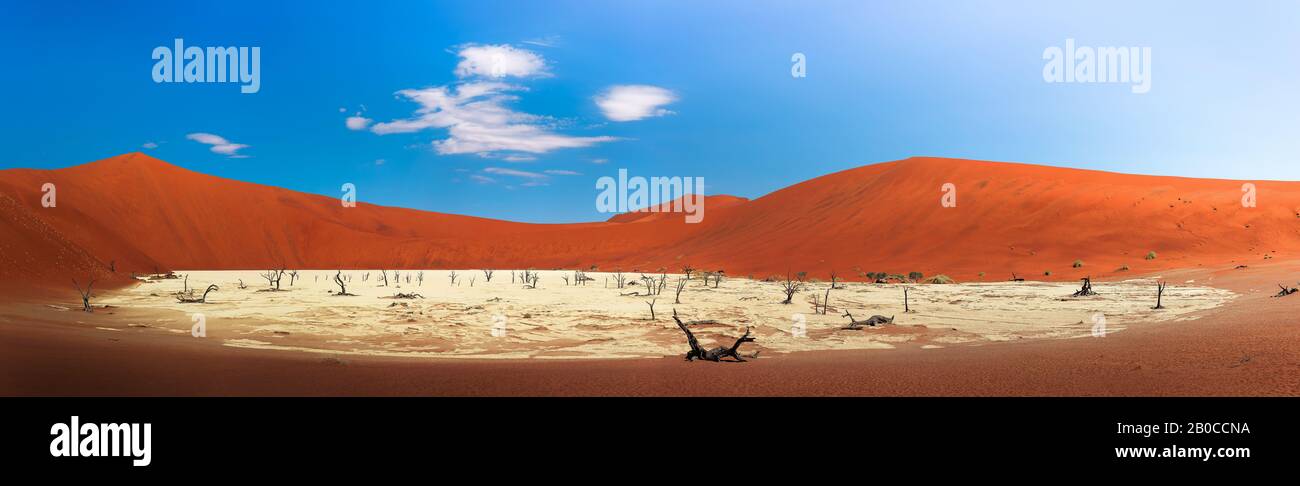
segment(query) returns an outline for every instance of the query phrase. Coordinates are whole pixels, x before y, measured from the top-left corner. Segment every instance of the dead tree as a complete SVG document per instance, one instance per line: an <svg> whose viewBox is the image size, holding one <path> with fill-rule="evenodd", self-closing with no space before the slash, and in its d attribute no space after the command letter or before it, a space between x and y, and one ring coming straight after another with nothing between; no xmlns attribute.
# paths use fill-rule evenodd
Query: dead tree
<svg viewBox="0 0 1300 486"><path fill-rule="evenodd" d="M1020 277L1015 273L1013 271L1011 281L1017 282L1021 282L1025 281L1025 279L1021 277Z"/></svg>
<svg viewBox="0 0 1300 486"><path fill-rule="evenodd" d="M720 282L725 273L723 270L720 269L715 272L714 279L714 287L716 290L720 284Z"/></svg>
<svg viewBox="0 0 1300 486"><path fill-rule="evenodd" d="M682 268L682 271L685 276L686 280L689 280L692 276L692 275L696 270L689 265L687 265Z"/></svg>
<svg viewBox="0 0 1300 486"><path fill-rule="evenodd" d="M179 303L206 303L206 297L210 292L219 290L218 286L214 284L210 284L201 296L196 297L195 295L194 289L189 289L183 292L178 292L176 296Z"/></svg>
<svg viewBox="0 0 1300 486"><path fill-rule="evenodd" d="M381 270L379 276L381 280L383 288L388 286L388 280L387 271L385 270Z"/></svg>
<svg viewBox="0 0 1300 486"><path fill-rule="evenodd" d="M456 271L451 271L449 274L450 285L455 286L458 275Z"/></svg>
<svg viewBox="0 0 1300 486"><path fill-rule="evenodd" d="M424 271L419 271L417 274L417 282L418 286L422 286L422 285L424 278Z"/></svg>
<svg viewBox="0 0 1300 486"><path fill-rule="evenodd" d="M1092 289L1090 277L1085 277L1081 279L1083 283L1081 289L1077 291L1072 295L1075 297L1088 296L1097 295Z"/></svg>
<svg viewBox="0 0 1300 486"><path fill-rule="evenodd" d="M294 284L299 274L299 271L295 270L293 271L289 271L288 274L291 278L290 286L292 287Z"/></svg>
<svg viewBox="0 0 1300 486"><path fill-rule="evenodd" d="M829 298L830 291L835 288L834 278L834 273L832 273L832 282L831 286L827 288L824 298L822 302L822 306L820 314L824 315L828 314Z"/></svg>
<svg viewBox="0 0 1300 486"><path fill-rule="evenodd" d="M1296 288L1288 288L1282 284L1278 284L1281 290L1276 294L1272 297L1283 297L1297 292L1299 290Z"/></svg>
<svg viewBox="0 0 1300 486"><path fill-rule="evenodd" d="M570 280L569 276L565 275L562 275L561 277L564 282L565 282L566 286L570 285Z"/></svg>
<svg viewBox="0 0 1300 486"><path fill-rule="evenodd" d="M842 317L846 317L850 320L849 324L842 328L846 330L856 330L861 329L861 326L865 325L870 327L874 327L878 325L891 324L894 322L894 316L886 317L879 315L874 315L870 318L861 321L854 319L847 310Z"/></svg>
<svg viewBox="0 0 1300 486"><path fill-rule="evenodd" d="M656 320L655 315L654 306L657 300L658 299L653 299L650 301L646 301L646 302L649 307L651 315L651 320ZM675 308L674 311L675 313Z"/></svg>
<svg viewBox="0 0 1300 486"><path fill-rule="evenodd" d="M906 286L903 287L904 295L905 313L910 313L911 311L909 305L909 295L908 297L909 288Z"/></svg>
<svg viewBox="0 0 1300 486"><path fill-rule="evenodd" d="M831 289L840 289L844 287L838 285L838 275L836 271L832 270L829 275L831 282Z"/></svg>
<svg viewBox="0 0 1300 486"><path fill-rule="evenodd" d="M91 291L95 279L91 277L87 285L83 291L77 279L73 278L73 282L81 296L83 303L83 311L89 313L93 312L92 306L90 305L89 301L92 296Z"/></svg>
<svg viewBox="0 0 1300 486"><path fill-rule="evenodd" d="M485 281L489 283L493 277L494 271L485 269L482 271L485 276Z"/></svg>
<svg viewBox="0 0 1300 486"><path fill-rule="evenodd" d="M471 276L470 282L472 287L474 286L476 278L476 276Z"/></svg>
<svg viewBox="0 0 1300 486"><path fill-rule="evenodd" d="M617 287L617 288L621 289L625 287L626 277L620 270L616 270L614 277Z"/></svg>
<svg viewBox="0 0 1300 486"><path fill-rule="evenodd" d="M538 272L530 271L525 271L524 276L524 282L525 284L524 288L529 289L536 289L540 277Z"/></svg>
<svg viewBox="0 0 1300 486"><path fill-rule="evenodd" d="M347 293L345 283L341 276L341 269L336 274L333 280L340 287L340 291L334 295L341 296L351 296L355 294Z"/></svg>
<svg viewBox="0 0 1300 486"><path fill-rule="evenodd" d="M260 274L260 276L268 281L268 284L273 290L278 291L280 290L280 282L285 272L283 268L278 270L272 269Z"/></svg>
<svg viewBox="0 0 1300 486"><path fill-rule="evenodd" d="M685 355L686 361L693 361L697 359L719 362L724 358L731 358L736 362L747 361L738 354L738 349L743 343L756 341L750 334L750 328L746 327L745 334L736 340L732 347L718 347L708 350L703 349L696 338L685 323L681 321L674 308L673 319L686 336L690 349Z"/></svg>
<svg viewBox="0 0 1300 486"><path fill-rule="evenodd" d="M247 288L245 284L242 280L243 279L239 279L239 283L238 288L242 290Z"/></svg>
<svg viewBox="0 0 1300 486"><path fill-rule="evenodd" d="M368 280L368 278L370 274L369 272L365 272L364 274L363 272L363 282L369 281Z"/></svg>
<svg viewBox="0 0 1300 486"><path fill-rule="evenodd" d="M782 284L782 289L786 296L785 300L780 303L785 304L792 304L793 296L803 288L804 272L799 272L797 279L792 277L788 270L785 280Z"/></svg>
<svg viewBox="0 0 1300 486"><path fill-rule="evenodd" d="M393 281L398 284L399 284L400 287L401 280L400 275L400 271L398 270L394 270L393 273Z"/></svg>
<svg viewBox="0 0 1300 486"><path fill-rule="evenodd" d="M1152 309L1162 309L1163 307L1161 301L1163 293L1166 287L1167 282L1163 281L1158 281L1157 284L1158 288L1157 293L1157 305Z"/></svg>
<svg viewBox="0 0 1300 486"><path fill-rule="evenodd" d="M675 304L681 304L680 300L680 296L683 291L686 287L687 279L683 278L679 278L676 284L675 299Z"/></svg>

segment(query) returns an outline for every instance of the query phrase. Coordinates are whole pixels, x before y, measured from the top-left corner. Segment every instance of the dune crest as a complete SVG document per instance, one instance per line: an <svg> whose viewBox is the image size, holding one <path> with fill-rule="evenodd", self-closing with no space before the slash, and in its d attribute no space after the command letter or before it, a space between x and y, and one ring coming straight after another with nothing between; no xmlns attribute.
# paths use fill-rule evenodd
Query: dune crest
<svg viewBox="0 0 1300 486"><path fill-rule="evenodd" d="M751 200L729 196L709 196L705 220L697 225L655 213L627 213L603 222L572 224L528 224L359 203L356 208L344 208L333 198L215 177L183 169L138 152L60 170L0 170L0 195L7 196L4 279L76 273L115 261L118 274L176 268L223 270L261 268L573 268L634 271L677 270L686 265L757 278L798 270L824 280L833 269L843 278L858 278L857 272L945 274L962 281L1007 280L1013 272L1026 279L1059 280L1156 272L1162 269L1260 261L1266 257L1293 257L1300 249L1300 183L1145 176L1021 164L922 157L868 165L818 177ZM58 208L41 208L38 190L45 181L58 184ZM1256 184L1259 206L1247 209L1241 205L1242 183ZM941 206L941 187L949 182L956 187L956 207Z"/></svg>

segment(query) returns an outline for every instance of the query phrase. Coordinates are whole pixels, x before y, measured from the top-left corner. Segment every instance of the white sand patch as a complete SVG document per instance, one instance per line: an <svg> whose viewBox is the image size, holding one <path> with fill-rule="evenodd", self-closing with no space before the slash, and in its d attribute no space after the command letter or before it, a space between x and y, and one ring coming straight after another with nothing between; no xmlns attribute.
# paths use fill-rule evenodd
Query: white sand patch
<svg viewBox="0 0 1300 486"><path fill-rule="evenodd" d="M1155 284L1151 279L1093 283L1097 296L1073 298L1077 283L1009 282L944 285L909 285L911 313L903 313L903 285L850 283L831 291L829 313L815 313L812 300L824 298L828 283L811 283L787 306L779 283L724 278L720 286L705 285L698 275L689 280L678 305L674 303L675 282L682 276L670 274L661 295L648 296L639 274L627 274L629 285L619 290L611 273L588 273L594 280L583 286L566 284L562 277L573 281L573 271L541 271L538 289L527 288L507 270L498 270L489 283L481 271L457 270L457 284L452 286L449 271L424 271L424 283L417 282L418 270L403 270L384 287L377 270L343 272L350 296L337 296L333 271L302 271L291 287L286 275L279 291L271 291L256 271L185 271L192 289L217 284L221 289L208 295L208 303L180 303L171 295L185 284L179 279L141 285L100 298L102 303L123 307L163 309L204 314L209 336L220 336L224 344L239 347L385 356L456 358L631 358L679 356L687 349L684 337L671 318L674 307L683 320L716 320L691 327L703 346L729 345L749 326L758 342L742 347L742 355L758 350L768 353L839 349L889 349L908 344L931 349L957 344L1091 336L1095 314L1104 315L1107 333L1119 332L1134 323L1188 320L1235 297L1227 290L1186 285L1169 286L1163 297L1164 309L1154 310ZM876 314L895 317L894 325L843 331L845 309L860 321ZM158 319L151 327L187 334L191 323L188 316ZM398 292L420 294L424 298L392 299ZM796 322L804 322L805 336L795 337ZM647 301L654 300L656 318L651 320ZM505 335L493 336L493 326L504 325Z"/></svg>

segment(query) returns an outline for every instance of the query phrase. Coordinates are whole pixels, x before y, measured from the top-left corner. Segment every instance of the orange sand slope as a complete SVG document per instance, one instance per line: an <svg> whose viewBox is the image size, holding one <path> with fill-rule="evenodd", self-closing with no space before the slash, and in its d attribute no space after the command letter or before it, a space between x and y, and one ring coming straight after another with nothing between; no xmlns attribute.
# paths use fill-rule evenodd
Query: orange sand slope
<svg viewBox="0 0 1300 486"><path fill-rule="evenodd" d="M819 177L752 200L727 196L710 197L703 223L687 225L681 217L625 217L583 224L528 224L372 205L342 208L338 199L198 174L137 152L62 170L0 170L0 251L0 275L28 282L49 277L65 287L69 276L95 271L110 282L124 281L123 274L157 269L339 268L588 268L633 271L676 270L685 265L759 277L793 270L824 278L832 270L853 277L855 267L865 271L943 273L961 280L1005 280L1014 272L1030 279L1073 279L1086 275L1109 277L1125 264L1132 274L1200 265L1258 262L1267 257L1294 258L1300 251L1300 182L1216 180L1131 175L1030 165L935 158L916 158L869 165ZM58 185L58 207L41 208L41 185L48 181ZM1242 182L1257 184L1258 207L1242 208ZM940 187L946 183L956 184L957 207L942 208ZM116 262L117 276L108 272L108 262ZM1155 260L1143 259L1149 250L1159 254Z"/></svg>

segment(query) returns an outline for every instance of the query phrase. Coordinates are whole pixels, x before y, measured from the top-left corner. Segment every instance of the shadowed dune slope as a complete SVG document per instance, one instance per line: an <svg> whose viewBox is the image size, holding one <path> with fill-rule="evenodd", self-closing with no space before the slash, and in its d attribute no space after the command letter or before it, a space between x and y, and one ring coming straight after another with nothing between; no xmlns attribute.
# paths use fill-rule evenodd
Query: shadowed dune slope
<svg viewBox="0 0 1300 486"><path fill-rule="evenodd" d="M1300 255L1300 183L1257 181L1258 207L1242 207L1242 181L1143 176L1020 164L933 158L916 158L869 165L822 176L752 200L710 195L703 223L687 225L681 215L645 213L616 216L609 221L577 224L528 224L359 203L356 208L343 208L338 199L198 174L137 152L64 169L0 171L1 248L6 280L29 275L65 278L116 262L118 273L159 269L342 268L590 268L653 271L663 266L673 272L685 265L759 277L800 270L822 279L833 269L844 277L856 277L854 270L946 274L961 280L1005 280L1013 271L1029 279L1054 280L1153 272L1169 268L1249 262ZM56 183L58 207L41 208L41 184ZM956 207L942 208L940 187L947 182L956 185Z"/></svg>

